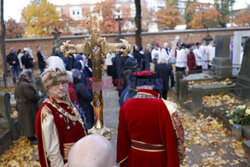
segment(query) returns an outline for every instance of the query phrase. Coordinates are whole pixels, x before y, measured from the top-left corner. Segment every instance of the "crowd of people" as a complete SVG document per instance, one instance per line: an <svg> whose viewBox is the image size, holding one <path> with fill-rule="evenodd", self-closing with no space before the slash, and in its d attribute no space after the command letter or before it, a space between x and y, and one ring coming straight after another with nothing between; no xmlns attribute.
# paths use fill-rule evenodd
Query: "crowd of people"
<svg viewBox="0 0 250 167"><path fill-rule="evenodd" d="M153 45L148 44L145 50L135 45L129 54L125 55L121 53L107 53L105 61L101 63L107 67L107 75L112 76L112 81L118 92L121 109L120 110L117 144L117 162L121 167L126 166L132 167L137 166L171 166L178 167L183 159L184 155L184 134L181 122L176 112L176 106L167 100L167 94L170 87L174 87L175 83L173 69L184 73L199 72L202 70L211 68L211 61L214 55L214 45L212 42L208 47L204 43L186 44L177 42L173 44L164 43L162 48L157 40ZM19 119L21 135L27 136L31 143L37 142L38 146L40 163L42 167L57 166L88 166L93 163L93 167L102 165L108 167L114 166L114 158L111 146L109 142L97 136L88 137L88 130L92 128L94 124L94 113L91 103L93 99L93 90L89 84L93 79L91 59L82 54L74 54L69 57L65 57L58 49L55 49L54 55L46 58L43 54L39 45L37 51L38 66L41 73L42 82L47 92L46 97L40 92L34 89L32 75L32 69L34 65L34 58L27 48L16 53L12 47L10 53L7 57L13 76L13 81L16 82L18 74L20 77L15 86L15 98L17 102L17 109L19 113ZM38 102L43 96L43 103L38 111ZM87 156L81 161L76 161L82 158L80 155ZM101 148L106 143L108 147ZM103 150L103 153L97 150ZM95 155L99 152L101 155Z"/></svg>

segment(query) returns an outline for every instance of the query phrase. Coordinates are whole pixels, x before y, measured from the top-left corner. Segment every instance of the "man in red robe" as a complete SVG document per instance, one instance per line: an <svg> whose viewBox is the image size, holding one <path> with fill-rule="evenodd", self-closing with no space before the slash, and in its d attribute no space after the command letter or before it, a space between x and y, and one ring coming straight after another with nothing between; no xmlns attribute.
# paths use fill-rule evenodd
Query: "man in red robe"
<svg viewBox="0 0 250 167"><path fill-rule="evenodd" d="M74 104L71 103L68 92L68 87L69 77L66 71L62 71L58 69L53 69L45 71L42 81L46 90L48 90L49 96L45 99L36 116L35 128L36 130L38 148L39 156L41 167L63 167L67 159L68 153L73 144L86 135L83 121L77 108Z"/></svg>
<svg viewBox="0 0 250 167"><path fill-rule="evenodd" d="M119 118L117 149L117 161L120 165L120 167L179 167L180 165L177 147L177 141L174 127L173 126L170 114L163 100L159 99L159 94L153 90L154 85L156 81L154 77L155 73L150 71L142 71L132 74L137 77L133 81L137 86L138 91L136 96L124 102L121 108Z"/></svg>
<svg viewBox="0 0 250 167"><path fill-rule="evenodd" d="M187 65L189 69L189 71L190 73L196 70L196 63L195 56L193 52L193 44L189 44L188 47L188 48L190 51L187 56Z"/></svg>

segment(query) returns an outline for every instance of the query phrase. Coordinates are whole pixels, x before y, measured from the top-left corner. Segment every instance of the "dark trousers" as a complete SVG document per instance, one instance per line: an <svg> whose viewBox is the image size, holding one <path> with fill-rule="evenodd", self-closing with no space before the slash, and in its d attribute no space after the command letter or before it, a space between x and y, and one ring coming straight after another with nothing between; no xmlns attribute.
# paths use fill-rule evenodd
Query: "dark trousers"
<svg viewBox="0 0 250 167"><path fill-rule="evenodd" d="M163 99L167 100L167 96L168 90L163 90L161 95Z"/></svg>
<svg viewBox="0 0 250 167"><path fill-rule="evenodd" d="M108 76L112 76L112 72L113 66L107 66L107 72Z"/></svg>
<svg viewBox="0 0 250 167"><path fill-rule="evenodd" d="M210 70L212 66L208 64L208 69Z"/></svg>
<svg viewBox="0 0 250 167"><path fill-rule="evenodd" d="M202 71L202 66L196 66L196 71L199 73L203 72Z"/></svg>
<svg viewBox="0 0 250 167"><path fill-rule="evenodd" d="M176 67L176 72L180 71L181 72L185 72L185 67Z"/></svg>

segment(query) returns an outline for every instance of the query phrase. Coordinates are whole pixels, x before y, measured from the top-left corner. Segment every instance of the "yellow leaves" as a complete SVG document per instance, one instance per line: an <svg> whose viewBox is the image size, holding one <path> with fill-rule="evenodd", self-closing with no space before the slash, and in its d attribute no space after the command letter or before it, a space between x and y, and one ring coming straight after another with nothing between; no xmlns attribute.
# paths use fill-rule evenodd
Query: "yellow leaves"
<svg viewBox="0 0 250 167"><path fill-rule="evenodd" d="M242 103L242 102L234 97L230 96L226 94L227 95L223 94L218 94L220 95L213 95L207 96L203 96L203 102L206 107L214 107L224 105L229 105L233 103Z"/></svg>
<svg viewBox="0 0 250 167"><path fill-rule="evenodd" d="M224 79L226 80L218 81L209 80L201 81L196 81L192 80L194 81L190 81L189 80L188 85L213 85L211 84L216 85L226 85L233 84L234 81L228 78Z"/></svg>
<svg viewBox="0 0 250 167"><path fill-rule="evenodd" d="M230 146L233 150L234 148L234 154L238 156L240 158L246 158L246 153L242 146L242 141L237 141L235 138Z"/></svg>
<svg viewBox="0 0 250 167"><path fill-rule="evenodd" d="M33 0L31 4L23 9L22 14L26 24L24 37L37 37L50 36L53 29L58 23L59 21L59 14L56 10L56 6L50 3L46 0L40 0L37 2Z"/></svg>
<svg viewBox="0 0 250 167"><path fill-rule="evenodd" d="M31 146L29 141L28 141L26 137L20 137L17 141L13 141L13 144L9 150L5 151L5 152L0 158L0 167L6 167L4 166L13 167L40 167L40 163L33 158L32 155L35 152L37 152L37 145L33 145Z"/></svg>

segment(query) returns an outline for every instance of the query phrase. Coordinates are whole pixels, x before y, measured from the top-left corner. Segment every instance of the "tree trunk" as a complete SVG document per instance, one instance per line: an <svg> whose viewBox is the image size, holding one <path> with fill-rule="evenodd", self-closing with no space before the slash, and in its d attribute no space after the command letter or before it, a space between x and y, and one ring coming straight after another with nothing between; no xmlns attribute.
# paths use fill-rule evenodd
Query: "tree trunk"
<svg viewBox="0 0 250 167"><path fill-rule="evenodd" d="M0 5L0 11L1 27L1 39L0 37L1 46L2 62L3 69L4 73L3 75L5 87L6 89L6 85L7 69L6 57L5 46L5 35L6 29L5 31L4 16L4 4L3 0L1 0Z"/></svg>
<svg viewBox="0 0 250 167"><path fill-rule="evenodd" d="M142 46L141 33L141 5L140 0L135 0L136 13L135 20L136 27L135 36L136 45L140 48Z"/></svg>

